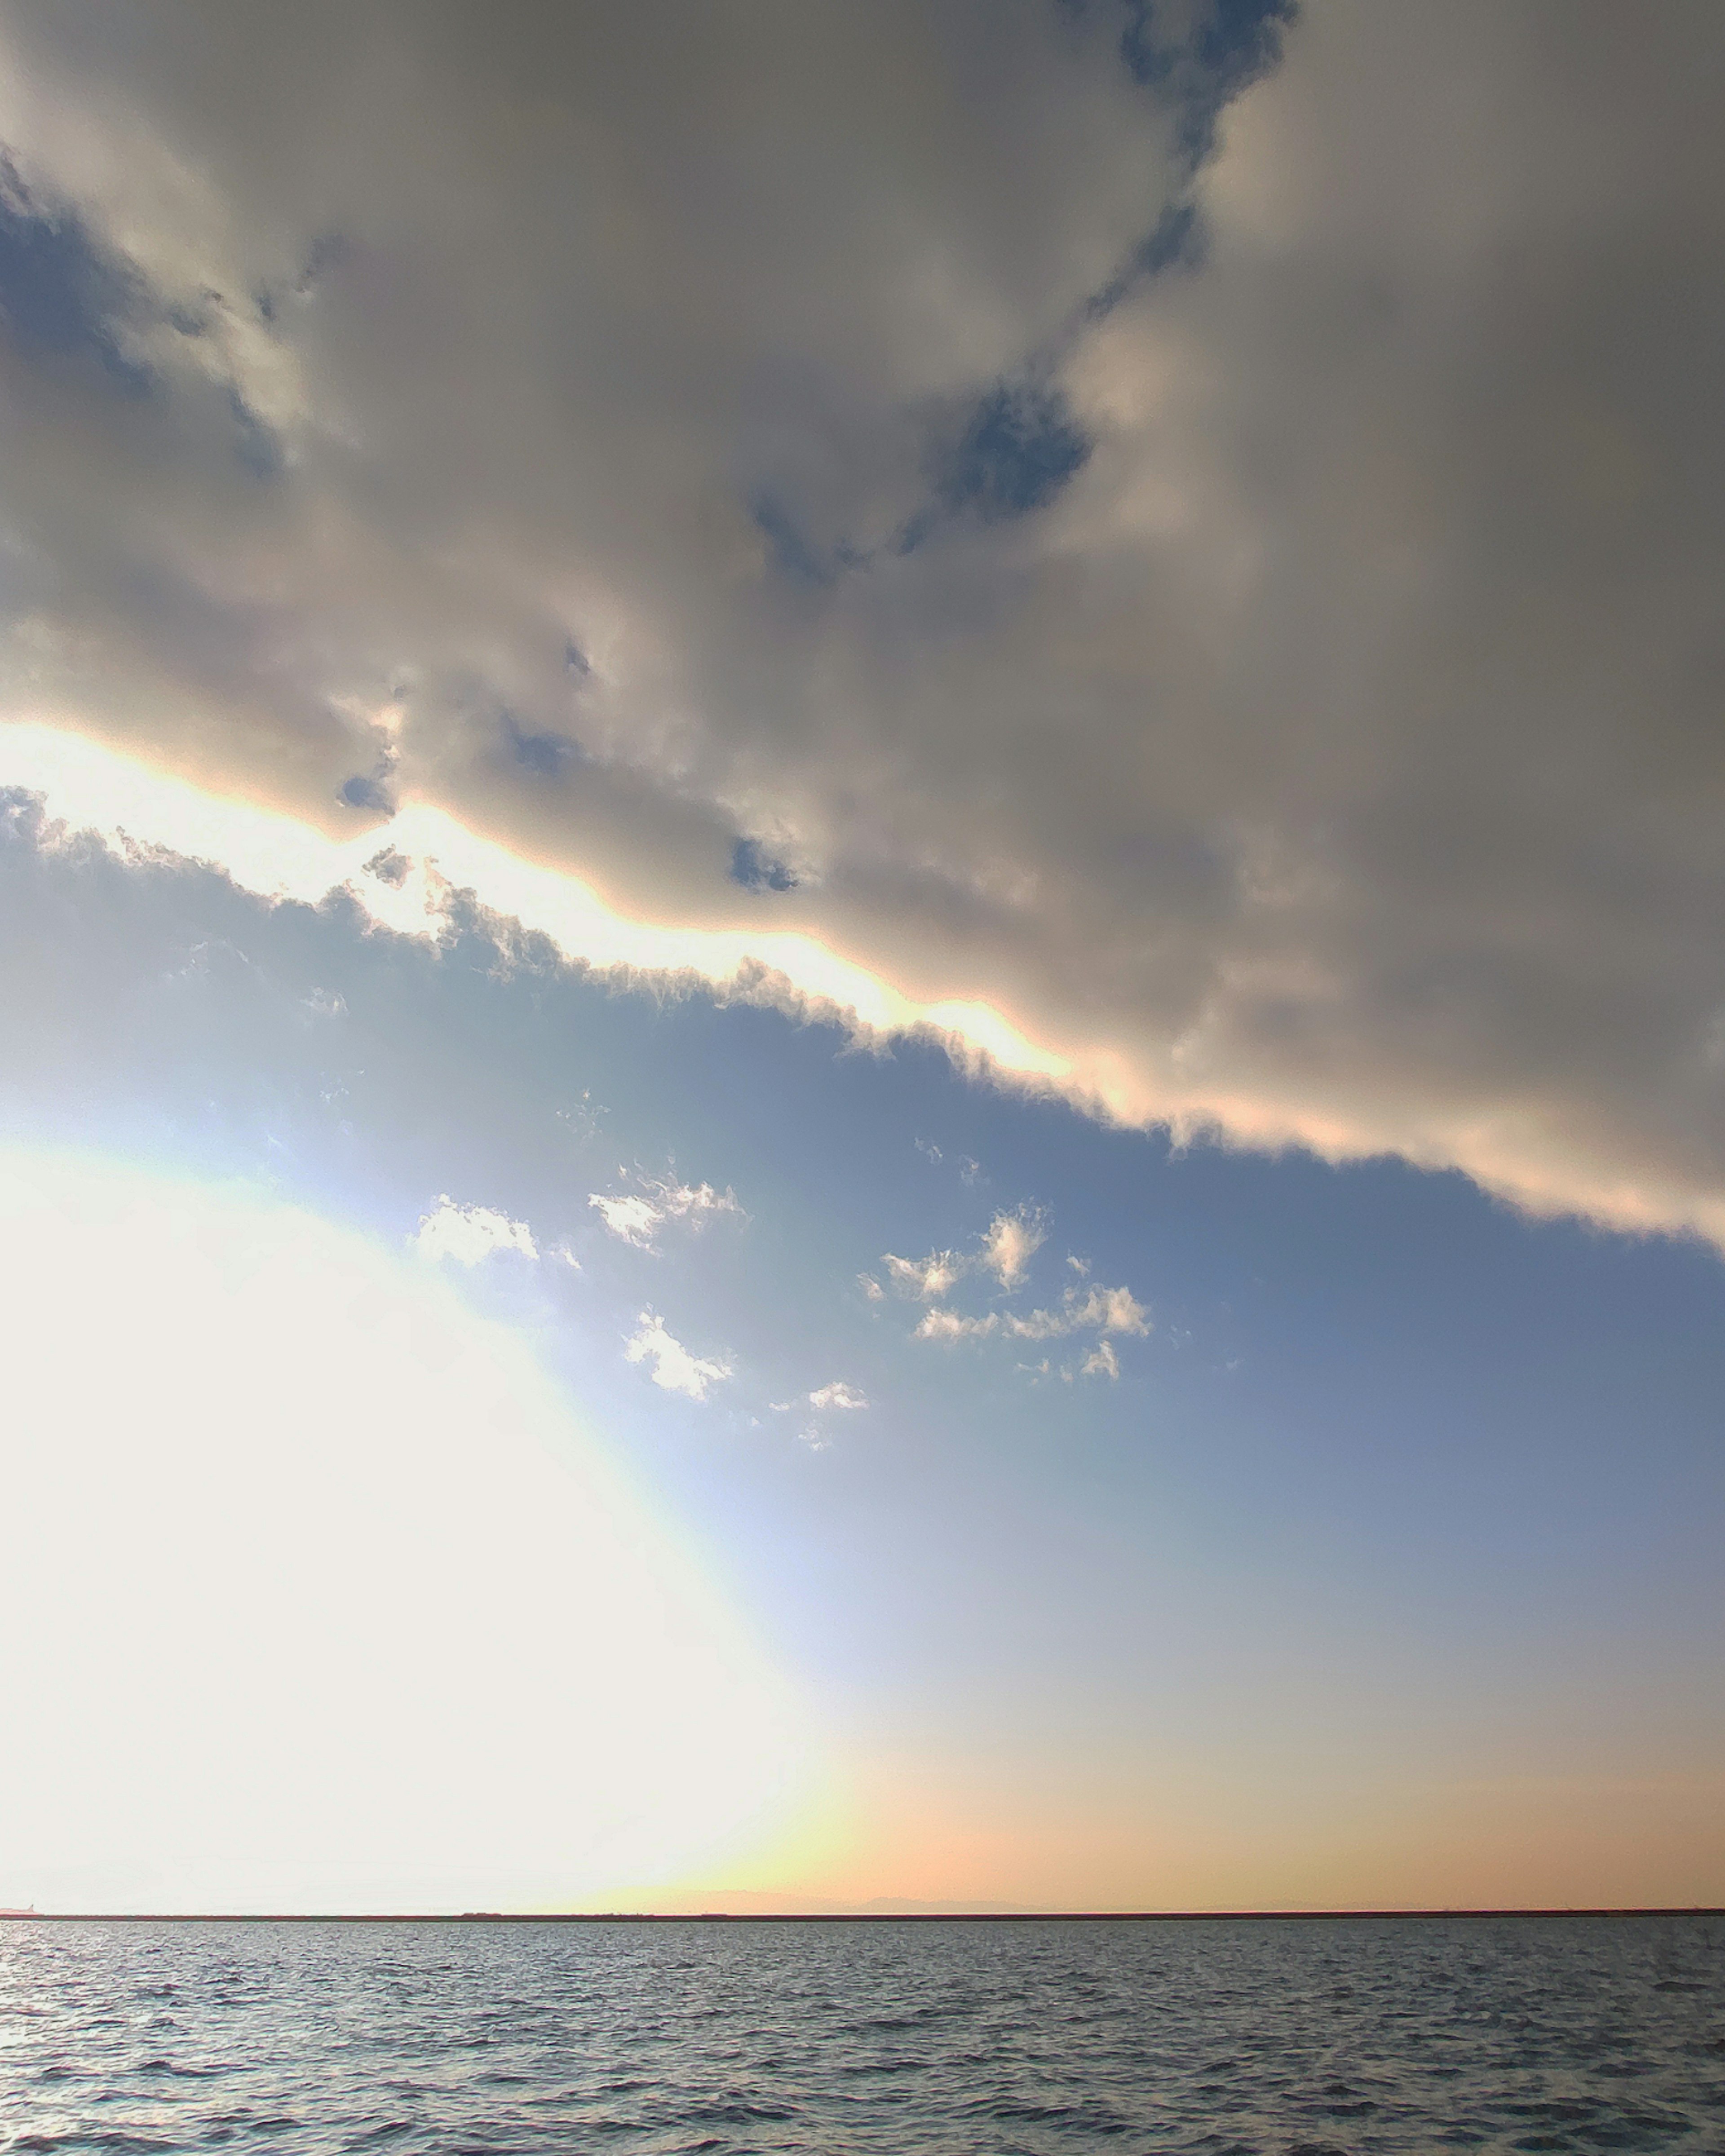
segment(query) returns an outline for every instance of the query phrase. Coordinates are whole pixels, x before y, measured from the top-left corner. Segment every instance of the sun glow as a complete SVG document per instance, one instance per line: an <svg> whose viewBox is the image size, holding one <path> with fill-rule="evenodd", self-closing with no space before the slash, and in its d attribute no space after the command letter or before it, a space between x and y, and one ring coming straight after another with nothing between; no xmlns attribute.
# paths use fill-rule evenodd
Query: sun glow
<svg viewBox="0 0 1725 2156"><path fill-rule="evenodd" d="M434 1266L244 1191L203 1189L111 1164L0 1152L0 1337L8 1378L0 1445L0 1723L9 1733L0 1795L0 1901L85 1909L441 1908L614 1906L750 1864L809 1831L824 1778L795 1703L696 1568L607 1466L520 1337L473 1313Z"/></svg>

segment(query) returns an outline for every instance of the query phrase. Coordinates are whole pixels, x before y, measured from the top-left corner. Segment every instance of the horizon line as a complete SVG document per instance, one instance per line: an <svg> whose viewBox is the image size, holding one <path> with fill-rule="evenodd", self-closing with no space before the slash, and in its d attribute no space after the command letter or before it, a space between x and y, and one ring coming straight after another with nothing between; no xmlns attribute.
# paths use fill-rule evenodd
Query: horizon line
<svg viewBox="0 0 1725 2156"><path fill-rule="evenodd" d="M1106 1910L700 1911L498 1912L122 1912L0 1908L0 1922L423 1924L792 1923L1158 1922L1515 1919L1560 1917L1725 1917L1725 1905L1658 1905L1315 1908L1247 1908L1112 1911Z"/></svg>

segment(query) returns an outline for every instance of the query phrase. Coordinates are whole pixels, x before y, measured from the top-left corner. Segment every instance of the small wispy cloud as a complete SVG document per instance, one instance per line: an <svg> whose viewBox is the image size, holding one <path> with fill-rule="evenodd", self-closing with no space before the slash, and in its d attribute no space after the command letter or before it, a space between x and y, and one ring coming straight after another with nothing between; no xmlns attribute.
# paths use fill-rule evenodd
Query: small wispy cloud
<svg viewBox="0 0 1725 2156"><path fill-rule="evenodd" d="M806 1422L798 1433L800 1441L816 1452L829 1450L833 1442L830 1425L819 1419L834 1412L854 1412L866 1409L870 1404L863 1392L842 1380L836 1380L807 1394L771 1404L773 1414L789 1414L803 1406L814 1411L814 1419Z"/></svg>
<svg viewBox="0 0 1725 2156"><path fill-rule="evenodd" d="M594 1101L589 1090L583 1090L576 1101L556 1111L556 1119L577 1139L583 1142L597 1137L600 1122L609 1111L603 1105Z"/></svg>
<svg viewBox="0 0 1725 2156"><path fill-rule="evenodd" d="M934 1252L922 1260L911 1260L887 1252L881 1260L893 1286L901 1293L931 1301L944 1296L963 1275L967 1261L953 1251Z"/></svg>
<svg viewBox="0 0 1725 2156"><path fill-rule="evenodd" d="M744 1218L743 1209L730 1188L719 1192L711 1184L686 1185L668 1179L644 1181L639 1190L592 1194L588 1204L599 1212L608 1230L620 1240L644 1250L655 1250L658 1230L667 1223L682 1223L697 1229L721 1215Z"/></svg>
<svg viewBox="0 0 1725 2156"><path fill-rule="evenodd" d="M914 1337L952 1342L963 1339L989 1337L1001 1331L1002 1319L999 1312L990 1312L981 1317L969 1317L945 1306L936 1306L927 1312L916 1329Z"/></svg>
<svg viewBox="0 0 1725 2156"><path fill-rule="evenodd" d="M1072 1306L1076 1327L1096 1326L1108 1332L1144 1336L1151 1330L1148 1312L1124 1286L1110 1288L1092 1287L1076 1301L1069 1289L1066 1300Z"/></svg>
<svg viewBox="0 0 1725 2156"><path fill-rule="evenodd" d="M1150 1330L1149 1312L1127 1288L1092 1286L1085 1290L1068 1288L1058 1306L1003 1317L1003 1328L1014 1337L1037 1340L1064 1337L1082 1331L1143 1336Z"/></svg>
<svg viewBox="0 0 1725 2156"><path fill-rule="evenodd" d="M986 1273L1005 1295L1011 1297L1028 1280L1032 1261L1048 1238L1048 1217L1041 1208L1027 1204L995 1213L972 1253L937 1250L918 1260L886 1253L881 1261L893 1289L927 1304L914 1329L913 1337L949 1345L991 1337L1040 1343L1091 1332L1097 1337L1081 1362L1063 1366L1058 1374L1069 1382L1076 1376L1119 1378L1120 1367L1115 1337L1146 1335L1152 1329L1149 1312L1127 1287L1092 1284L1089 1261L1069 1253L1065 1263L1076 1276L1055 1304L1024 1310L997 1307L974 1313L953 1308L945 1298L965 1276ZM858 1281L870 1300L883 1301L886 1291L875 1276L864 1273ZM1033 1378L1051 1374L1046 1357L1039 1363L1017 1366Z"/></svg>
<svg viewBox="0 0 1725 2156"><path fill-rule="evenodd" d="M1151 1330L1149 1312L1126 1287L1068 1289L1058 1305L1024 1312L991 1311L974 1317L938 1305L926 1312L913 1336L926 1340L950 1342L996 1336L1040 1342L1092 1330L1102 1337L1096 1354L1108 1347L1095 1373L1118 1375L1117 1363L1107 1335L1144 1336Z"/></svg>
<svg viewBox="0 0 1725 2156"><path fill-rule="evenodd" d="M808 1395L809 1404L819 1411L837 1410L850 1412L865 1409L870 1403L863 1394L844 1381L835 1381L827 1385L812 1391Z"/></svg>
<svg viewBox="0 0 1725 2156"><path fill-rule="evenodd" d="M1047 1238L1046 1218L1038 1208L1021 1207L996 1214L982 1235L978 1250L968 1255L949 1250L932 1251L922 1259L910 1259L891 1253L883 1254L882 1262L891 1286L900 1293L932 1302L944 1298L964 1276L978 1269L991 1274L1008 1292L1023 1284L1031 1260ZM864 1275L865 1291L878 1300L878 1286Z"/></svg>
<svg viewBox="0 0 1725 2156"><path fill-rule="evenodd" d="M968 1187L974 1187L985 1178L980 1163L969 1155L958 1154L952 1157L961 1180ZM938 1143L919 1137L913 1140L914 1149L932 1165L939 1165L948 1157Z"/></svg>
<svg viewBox="0 0 1725 2156"><path fill-rule="evenodd" d="M1009 1291L1024 1281L1030 1260L1046 1239L1046 1218L1038 1211L1021 1208L1014 1212L998 1212L983 1236L980 1262Z"/></svg>
<svg viewBox="0 0 1725 2156"><path fill-rule="evenodd" d="M496 1210L478 1205L459 1205L447 1194L440 1195L434 1208L420 1219L416 1240L420 1255L431 1260L447 1260L469 1266L475 1266L499 1251L513 1250L531 1260L539 1256L536 1242L527 1224Z"/></svg>
<svg viewBox="0 0 1725 2156"><path fill-rule="evenodd" d="M709 1360L694 1355L670 1333L658 1314L649 1307L641 1312L635 1332L624 1342L625 1358L634 1365L651 1362L651 1378L657 1386L699 1402L706 1400L712 1386L732 1375L730 1363Z"/></svg>
<svg viewBox="0 0 1725 2156"><path fill-rule="evenodd" d="M599 1211L609 1232L638 1248L651 1249L654 1233L660 1217L655 1208L639 1194L614 1195L592 1194L588 1204Z"/></svg>

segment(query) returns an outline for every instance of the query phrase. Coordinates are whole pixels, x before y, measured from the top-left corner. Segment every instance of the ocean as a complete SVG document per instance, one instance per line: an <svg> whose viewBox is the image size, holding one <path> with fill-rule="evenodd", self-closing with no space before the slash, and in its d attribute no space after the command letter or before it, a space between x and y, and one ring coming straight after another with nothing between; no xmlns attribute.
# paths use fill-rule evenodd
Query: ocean
<svg viewBox="0 0 1725 2156"><path fill-rule="evenodd" d="M1445 2150L1725 2152L1725 1919L1698 1916L984 1922L0 1923L0 2148L10 2152L263 2151L542 2152L952 2152L1172 2151L1285 2156Z"/></svg>

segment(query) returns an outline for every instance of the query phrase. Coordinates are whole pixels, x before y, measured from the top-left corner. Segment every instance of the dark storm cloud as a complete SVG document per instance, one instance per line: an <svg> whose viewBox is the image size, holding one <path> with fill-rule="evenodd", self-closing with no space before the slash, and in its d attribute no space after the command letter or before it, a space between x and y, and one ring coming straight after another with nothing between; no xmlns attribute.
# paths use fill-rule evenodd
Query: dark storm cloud
<svg viewBox="0 0 1725 2156"><path fill-rule="evenodd" d="M334 829L415 798L591 879L639 918L723 928L797 927L923 998L991 1002L1070 1064L1070 1089L1126 1117L1214 1122L1245 1139L1455 1164L1526 1201L1725 1235L1725 772L1718 730L1725 447L1715 385L1725 323L1725 154L1713 107L1725 24L1714 8L1596 5L983 7L139 8L119 39L99 8L8 13L0 129L15 162L3 234L71 344L15 326L4 353L3 541L13 608L3 708L93 731ZM151 389L119 397L101 338Z"/></svg>

